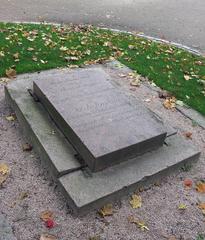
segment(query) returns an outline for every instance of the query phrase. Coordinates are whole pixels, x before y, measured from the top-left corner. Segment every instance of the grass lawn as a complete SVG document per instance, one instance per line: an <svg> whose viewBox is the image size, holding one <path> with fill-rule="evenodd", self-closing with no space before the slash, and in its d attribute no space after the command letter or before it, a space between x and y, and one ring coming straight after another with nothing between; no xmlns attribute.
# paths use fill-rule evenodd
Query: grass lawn
<svg viewBox="0 0 205 240"><path fill-rule="evenodd" d="M49 25L21 24L10 24L0 23L0 76L2 77L10 73L9 69L15 69L18 75L20 73L31 72L58 67L76 65L89 64L113 57L145 77L147 77L157 85L170 92L177 98L205 115L205 58L197 56L180 49L167 45L158 43L128 34L122 33L114 33L110 31L89 27L78 27L66 26L60 27Z"/></svg>

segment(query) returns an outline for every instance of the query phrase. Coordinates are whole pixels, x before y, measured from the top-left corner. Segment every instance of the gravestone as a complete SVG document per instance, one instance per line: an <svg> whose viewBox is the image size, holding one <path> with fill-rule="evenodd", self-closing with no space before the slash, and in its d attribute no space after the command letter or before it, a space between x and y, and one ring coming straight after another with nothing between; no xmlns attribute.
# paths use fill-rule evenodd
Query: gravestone
<svg viewBox="0 0 205 240"><path fill-rule="evenodd" d="M139 155L157 148L163 145L166 135L166 131L162 123L157 117L138 102L133 103L129 98L112 84L109 76L104 70L97 68L91 69L82 69L66 75L64 78L48 78L44 80L35 80L33 84L33 89L34 93L49 113L53 120L93 172L98 171L110 166L126 160L131 157Z"/></svg>
<svg viewBox="0 0 205 240"><path fill-rule="evenodd" d="M121 91L122 87L114 83L121 81L119 74L128 74L131 70L124 67L120 68L116 67L119 63L113 62L107 65L101 65L83 69L70 70L55 69L39 73L26 74L17 76L17 80L9 83L5 88L6 100L15 112L24 133L41 159L43 165L47 168L50 175L57 183L70 207L75 214L81 215L89 212L93 209L98 209L105 204L118 200L122 197L136 191L140 188L148 186L168 175L172 170L198 160L200 153L193 143L179 136L171 126L164 125L161 120L148 110L138 101L127 97L125 89ZM27 90L32 88L39 99L33 98ZM104 72L109 72L112 77ZM140 97L140 87L138 93ZM82 157L86 164L82 161Z"/></svg>

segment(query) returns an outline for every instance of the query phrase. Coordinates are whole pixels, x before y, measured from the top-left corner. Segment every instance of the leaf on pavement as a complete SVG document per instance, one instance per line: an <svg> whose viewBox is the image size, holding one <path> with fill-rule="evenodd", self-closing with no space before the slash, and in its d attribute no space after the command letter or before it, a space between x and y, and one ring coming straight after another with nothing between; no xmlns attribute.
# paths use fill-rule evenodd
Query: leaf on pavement
<svg viewBox="0 0 205 240"><path fill-rule="evenodd" d="M149 229L146 225L145 222L138 219L133 216L129 216L128 219L129 222L132 223L136 224L142 231L146 231L145 230L149 231Z"/></svg>
<svg viewBox="0 0 205 240"><path fill-rule="evenodd" d="M32 149L32 145L28 143L25 143L25 145L24 143L22 147L23 151L31 151Z"/></svg>
<svg viewBox="0 0 205 240"><path fill-rule="evenodd" d="M180 203L178 207L179 210L186 210L187 208L186 204Z"/></svg>
<svg viewBox="0 0 205 240"><path fill-rule="evenodd" d="M0 163L0 185L4 183L8 177L10 172L10 170L9 166L5 163Z"/></svg>
<svg viewBox="0 0 205 240"><path fill-rule="evenodd" d="M192 132L185 132L184 135L187 139L192 139Z"/></svg>
<svg viewBox="0 0 205 240"><path fill-rule="evenodd" d="M170 97L172 98L168 98L164 101L163 105L166 109L173 110L176 106L176 98L174 97Z"/></svg>
<svg viewBox="0 0 205 240"><path fill-rule="evenodd" d="M112 216L113 214L113 208L112 204L108 204L106 205L102 208L99 210L99 214L103 217L108 216Z"/></svg>
<svg viewBox="0 0 205 240"><path fill-rule="evenodd" d="M194 182L190 179L185 179L184 182L184 187L190 189L192 187L193 183Z"/></svg>
<svg viewBox="0 0 205 240"><path fill-rule="evenodd" d="M9 121L15 121L16 120L16 116L13 112L13 114L6 116L6 119Z"/></svg>
<svg viewBox="0 0 205 240"><path fill-rule="evenodd" d="M53 235L47 234L43 234L40 236L40 240L57 240L57 238Z"/></svg>
<svg viewBox="0 0 205 240"><path fill-rule="evenodd" d="M6 76L11 79L12 79L16 77L16 70L11 68L10 68L6 70Z"/></svg>
<svg viewBox="0 0 205 240"><path fill-rule="evenodd" d="M40 218L45 222L49 220L53 219L53 212L49 210L47 210L42 212L41 211Z"/></svg>
<svg viewBox="0 0 205 240"><path fill-rule="evenodd" d="M196 185L196 190L200 193L205 193L205 183L203 182L198 182Z"/></svg>
<svg viewBox="0 0 205 240"><path fill-rule="evenodd" d="M198 203L198 208L201 209L203 214L205 215L205 203L200 203L199 205Z"/></svg>
<svg viewBox="0 0 205 240"><path fill-rule="evenodd" d="M134 194L132 196L132 200L131 198L130 203L133 209L140 208L142 205L142 201L141 196Z"/></svg>

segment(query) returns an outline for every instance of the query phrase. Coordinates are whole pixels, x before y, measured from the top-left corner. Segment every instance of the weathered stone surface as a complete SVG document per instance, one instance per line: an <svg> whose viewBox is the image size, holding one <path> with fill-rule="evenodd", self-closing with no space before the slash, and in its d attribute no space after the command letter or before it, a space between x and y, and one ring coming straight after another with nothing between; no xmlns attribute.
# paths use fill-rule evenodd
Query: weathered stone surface
<svg viewBox="0 0 205 240"><path fill-rule="evenodd" d="M135 105L109 81L110 77L103 69L97 68L88 68L74 71L66 74L62 79L56 76L47 78L42 81L38 80L34 80L34 92L48 111L52 118L63 133L80 154L88 165L91 170L95 172L125 160L131 156L141 155L145 152L155 149L162 145L166 136L166 131L161 121L140 103L135 102Z"/></svg>
<svg viewBox="0 0 205 240"><path fill-rule="evenodd" d="M69 206L73 209L76 214L83 214L93 209L97 209L106 203L117 200L122 196L137 190L137 188L151 184L158 180L163 176L167 176L170 171L186 163L187 164L192 161L197 160L200 154L198 150L188 141L176 135L166 138L166 145L152 152L150 152L138 157L111 167L99 172L87 175L81 170L62 176L59 180L60 187L63 189L65 196L68 200Z"/></svg>
<svg viewBox="0 0 205 240"><path fill-rule="evenodd" d="M0 240L17 240L13 233L12 229L8 221L5 216L1 213L0 214Z"/></svg>
<svg viewBox="0 0 205 240"><path fill-rule="evenodd" d="M32 87L32 82L27 79L20 79L12 82L6 86L5 90L6 98L9 104L13 109L16 113L19 121L22 127L23 132L34 147L34 149L38 154L43 161L42 161L49 169L54 178L65 173L71 172L81 167L80 163L74 158L76 152L54 124L40 103L34 102L33 98L28 93L27 89Z"/></svg>

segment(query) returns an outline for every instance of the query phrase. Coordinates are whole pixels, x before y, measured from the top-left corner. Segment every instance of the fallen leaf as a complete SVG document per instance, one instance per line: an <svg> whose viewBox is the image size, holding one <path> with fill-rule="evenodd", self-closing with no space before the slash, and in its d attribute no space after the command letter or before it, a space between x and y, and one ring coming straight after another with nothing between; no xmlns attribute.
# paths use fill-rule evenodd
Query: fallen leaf
<svg viewBox="0 0 205 240"><path fill-rule="evenodd" d="M32 145L28 143L25 143L25 145L24 143L22 147L23 151L31 151L32 149Z"/></svg>
<svg viewBox="0 0 205 240"><path fill-rule="evenodd" d="M191 139L192 139L192 132L185 132L184 135L186 138Z"/></svg>
<svg viewBox="0 0 205 240"><path fill-rule="evenodd" d="M188 75L184 75L184 79L187 81L191 79L192 78Z"/></svg>
<svg viewBox="0 0 205 240"><path fill-rule="evenodd" d="M16 70L11 68L10 68L6 70L6 76L11 79L12 79L16 77Z"/></svg>
<svg viewBox="0 0 205 240"><path fill-rule="evenodd" d="M140 208L142 205L142 201L141 196L134 194L132 196L132 200L131 198L130 203L133 209Z"/></svg>
<svg viewBox="0 0 205 240"><path fill-rule="evenodd" d="M14 113L8 116L6 116L6 119L9 121L15 121L16 119L16 115Z"/></svg>
<svg viewBox="0 0 205 240"><path fill-rule="evenodd" d="M113 214L113 208L112 204L108 204L104 206L104 207L100 209L99 214L103 217L108 216L112 216Z"/></svg>
<svg viewBox="0 0 205 240"><path fill-rule="evenodd" d="M43 234L40 236L40 240L57 240L57 238L53 235L47 234Z"/></svg>
<svg viewBox="0 0 205 240"><path fill-rule="evenodd" d="M53 212L49 210L47 210L42 212L41 211L40 218L45 222L49 220L53 219Z"/></svg>
<svg viewBox="0 0 205 240"><path fill-rule="evenodd" d="M185 178L184 183L185 188L191 188L193 184L193 181L190 179L186 179Z"/></svg>
<svg viewBox="0 0 205 240"><path fill-rule="evenodd" d="M171 110L169 109L174 109L176 106L176 98L174 97L170 97L172 98L168 98L164 101L163 105L165 108Z"/></svg>
<svg viewBox="0 0 205 240"><path fill-rule="evenodd" d="M49 219L46 221L45 222L46 227L50 229L54 227L55 224L54 223L53 219Z"/></svg>
<svg viewBox="0 0 205 240"><path fill-rule="evenodd" d="M203 214L205 215L205 203L201 203L199 204L198 205L199 209L201 209Z"/></svg>
<svg viewBox="0 0 205 240"><path fill-rule="evenodd" d="M149 231L149 229L145 224L145 222L138 219L133 216L129 216L128 219L129 222L132 223L136 224L142 231L146 230Z"/></svg>
<svg viewBox="0 0 205 240"><path fill-rule="evenodd" d="M5 163L0 163L0 185L1 185L5 182L9 175L10 171L10 170L9 166Z"/></svg>
<svg viewBox="0 0 205 240"><path fill-rule="evenodd" d="M187 208L187 206L185 204L181 203L180 203L178 207L179 210L186 210Z"/></svg>
<svg viewBox="0 0 205 240"><path fill-rule="evenodd" d="M177 100L176 103L177 105L183 107L184 106L184 102L180 100Z"/></svg>
<svg viewBox="0 0 205 240"><path fill-rule="evenodd" d="M16 59L20 58L19 57L19 53L18 52L14 54L13 53L13 57Z"/></svg>
<svg viewBox="0 0 205 240"><path fill-rule="evenodd" d="M200 193L205 193L205 183L203 182L198 182L196 185L196 190Z"/></svg>

